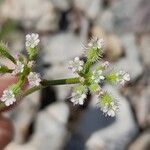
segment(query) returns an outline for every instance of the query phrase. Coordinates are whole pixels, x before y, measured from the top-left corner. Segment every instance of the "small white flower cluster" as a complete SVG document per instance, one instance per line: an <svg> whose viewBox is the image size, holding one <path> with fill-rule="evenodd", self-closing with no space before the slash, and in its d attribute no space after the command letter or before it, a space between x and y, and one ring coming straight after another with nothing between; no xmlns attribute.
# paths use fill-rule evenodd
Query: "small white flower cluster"
<svg viewBox="0 0 150 150"><path fill-rule="evenodd" d="M94 82L95 83L99 83L101 81L99 80L104 80L105 78L102 74L102 70L94 70L92 74L92 77L91 77Z"/></svg>
<svg viewBox="0 0 150 150"><path fill-rule="evenodd" d="M93 37L90 41L87 46L89 47L87 48L93 48L98 49L96 48L101 49L104 47L104 40L102 38L100 39L96 37Z"/></svg>
<svg viewBox="0 0 150 150"><path fill-rule="evenodd" d="M82 105L84 104L84 101L87 97L87 88L85 87L81 90L77 90L72 93L71 98L71 102L75 105L79 105L77 104Z"/></svg>
<svg viewBox="0 0 150 150"><path fill-rule="evenodd" d="M15 66L11 74L15 76L19 74L20 73L24 73L25 66L29 67L27 68L32 68L35 63L33 60L31 60L27 62L23 60L19 60L19 55L17 55L17 58ZM15 94L14 94L13 90L7 89L3 91L3 94L1 98L0 97L0 101L4 102L5 105L8 106L12 105L15 101L16 102ZM30 34L26 35L26 42L25 44L27 48L34 48L38 45L39 41L40 43L39 36L38 34L31 33L33 34ZM30 72L27 77L29 84L30 87L39 86L41 81L41 78L39 74L34 72Z"/></svg>
<svg viewBox="0 0 150 150"><path fill-rule="evenodd" d="M16 99L14 94L12 90L8 89L7 89L3 91L3 94L1 98L0 97L0 101L4 102L6 106L10 106L11 105L15 102L16 102Z"/></svg>
<svg viewBox="0 0 150 150"><path fill-rule="evenodd" d="M30 72L28 76L28 80L30 87L39 86L41 81L41 78L39 73L34 72Z"/></svg>
<svg viewBox="0 0 150 150"><path fill-rule="evenodd" d="M40 36L36 33L30 33L32 34L27 34L26 37L26 43L25 43L27 48L35 48L38 44L40 42L39 37Z"/></svg>
<svg viewBox="0 0 150 150"><path fill-rule="evenodd" d="M74 60L69 62L69 67L67 67L73 71L73 73L75 73L79 72L83 70L83 66L84 62L83 61L78 58L80 57L75 57Z"/></svg>
<svg viewBox="0 0 150 150"><path fill-rule="evenodd" d="M21 62L18 60L17 59L15 67L12 73L12 75L17 75L18 73L22 73L24 69L24 67L25 65Z"/></svg>
<svg viewBox="0 0 150 150"><path fill-rule="evenodd" d="M105 112L106 116L109 115L107 116L114 117L115 116L117 111L118 111L118 107L117 103L113 102L112 102L109 104L101 105L100 103L100 107L104 114Z"/></svg>
<svg viewBox="0 0 150 150"><path fill-rule="evenodd" d="M72 98L71 97L71 102L75 105L80 104L78 105L83 105L84 103L85 98L87 97L85 93L80 94L82 93L79 91L75 91L77 92L73 92L71 96Z"/></svg>
<svg viewBox="0 0 150 150"><path fill-rule="evenodd" d="M27 49L28 47L30 48L34 48L38 45L40 41L39 39L39 35L36 33L33 33L26 35L26 45ZM28 80L30 87L39 86L41 81L41 79L40 74L39 74L35 72L30 72L27 78L28 78ZM31 68L34 66L35 62L36 61L31 60L33 61L29 61L27 65L30 69Z"/></svg>
<svg viewBox="0 0 150 150"><path fill-rule="evenodd" d="M117 82L121 84L122 85L126 84L125 83L125 82L130 81L130 75L127 73L123 71L119 71L117 74Z"/></svg>

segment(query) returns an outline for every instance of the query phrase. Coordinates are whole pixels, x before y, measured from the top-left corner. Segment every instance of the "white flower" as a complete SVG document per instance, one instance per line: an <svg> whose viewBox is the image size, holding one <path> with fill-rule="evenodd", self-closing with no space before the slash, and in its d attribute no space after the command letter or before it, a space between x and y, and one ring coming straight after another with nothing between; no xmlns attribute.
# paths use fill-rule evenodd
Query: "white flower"
<svg viewBox="0 0 150 150"><path fill-rule="evenodd" d="M28 80L30 87L39 86L40 85L41 79L39 74L35 72L30 72L30 74L28 76Z"/></svg>
<svg viewBox="0 0 150 150"><path fill-rule="evenodd" d="M107 116L114 117L115 116L117 111L118 111L118 106L116 102L111 102L110 104L100 105L101 109L103 112L104 113L107 115L105 116L109 115Z"/></svg>
<svg viewBox="0 0 150 150"><path fill-rule="evenodd" d="M79 59L79 57L75 57L75 59L74 60L69 62L69 69L70 69L75 73L79 71L82 71L83 70L83 66L84 62Z"/></svg>
<svg viewBox="0 0 150 150"><path fill-rule="evenodd" d="M15 102L16 102L16 99L14 94L12 90L7 89L3 91L3 94L0 100L5 103L6 106L10 106L11 105Z"/></svg>
<svg viewBox="0 0 150 150"><path fill-rule="evenodd" d="M107 61L105 61L102 65L102 67L107 68L109 67L110 63Z"/></svg>
<svg viewBox="0 0 150 150"><path fill-rule="evenodd" d="M102 49L104 46L104 40L102 39L96 38L98 37L93 37L88 44L88 47L91 48L95 48Z"/></svg>
<svg viewBox="0 0 150 150"><path fill-rule="evenodd" d="M73 104L75 105L80 104L78 105L83 105L84 103L84 99L87 97L85 93L81 93L80 91L75 91L77 92L73 92L71 96L72 98L71 97L71 102L75 103Z"/></svg>
<svg viewBox="0 0 150 150"><path fill-rule="evenodd" d="M119 71L117 74L117 82L118 82L122 85L126 84L124 83L130 81L130 75L127 73L123 71Z"/></svg>
<svg viewBox="0 0 150 150"><path fill-rule="evenodd" d="M17 75L18 73L22 73L24 69L24 64L18 60L17 61L15 67L12 73L12 75Z"/></svg>
<svg viewBox="0 0 150 150"><path fill-rule="evenodd" d="M99 83L101 81L99 80L104 80L105 78L106 77L102 76L102 70L97 70L93 71L91 79L96 83Z"/></svg>
<svg viewBox="0 0 150 150"><path fill-rule="evenodd" d="M27 34L26 37L26 47L34 48L38 45L39 41L40 43L39 36L37 33L33 33L31 34Z"/></svg>
<svg viewBox="0 0 150 150"><path fill-rule="evenodd" d="M36 61L29 61L27 65L28 65L29 68L32 68L34 66L35 62Z"/></svg>

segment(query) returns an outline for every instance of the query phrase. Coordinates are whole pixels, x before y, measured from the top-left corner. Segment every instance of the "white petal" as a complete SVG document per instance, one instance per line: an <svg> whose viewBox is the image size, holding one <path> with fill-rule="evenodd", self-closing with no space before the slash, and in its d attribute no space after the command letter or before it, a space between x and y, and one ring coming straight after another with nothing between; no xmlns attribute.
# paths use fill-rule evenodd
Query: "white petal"
<svg viewBox="0 0 150 150"><path fill-rule="evenodd" d="M115 112L113 110L109 110L107 114L108 114L108 116L114 117L115 116Z"/></svg>
<svg viewBox="0 0 150 150"><path fill-rule="evenodd" d="M129 81L130 81L130 76L127 72L124 76L124 80Z"/></svg>
<svg viewBox="0 0 150 150"><path fill-rule="evenodd" d="M79 104L82 105L83 105L84 101L84 99L80 98L79 100Z"/></svg>
<svg viewBox="0 0 150 150"><path fill-rule="evenodd" d="M100 76L100 79L103 80L106 78L104 76Z"/></svg>
<svg viewBox="0 0 150 150"><path fill-rule="evenodd" d="M75 57L74 61L77 62L79 61L79 57Z"/></svg>

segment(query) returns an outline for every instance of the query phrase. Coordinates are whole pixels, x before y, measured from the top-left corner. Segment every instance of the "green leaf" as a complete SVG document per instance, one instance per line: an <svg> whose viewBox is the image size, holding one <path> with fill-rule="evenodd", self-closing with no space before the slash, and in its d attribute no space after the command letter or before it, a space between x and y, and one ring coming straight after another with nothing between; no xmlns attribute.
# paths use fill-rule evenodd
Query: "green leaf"
<svg viewBox="0 0 150 150"><path fill-rule="evenodd" d="M12 70L8 68L8 67L4 65L0 65L0 73L2 74L7 73L11 73L12 71Z"/></svg>
<svg viewBox="0 0 150 150"><path fill-rule="evenodd" d="M8 58L10 60L15 64L16 62L15 58L7 51L9 51L7 45L2 42L0 42L0 57Z"/></svg>

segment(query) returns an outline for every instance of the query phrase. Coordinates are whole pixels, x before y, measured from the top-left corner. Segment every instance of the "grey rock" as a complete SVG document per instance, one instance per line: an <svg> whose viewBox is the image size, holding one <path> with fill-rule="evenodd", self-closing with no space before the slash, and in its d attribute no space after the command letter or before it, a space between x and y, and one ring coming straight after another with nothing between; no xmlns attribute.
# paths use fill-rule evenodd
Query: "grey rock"
<svg viewBox="0 0 150 150"><path fill-rule="evenodd" d="M65 126L67 123L69 115L69 110L68 106L64 103L54 103L54 104L50 106L40 113L38 115L35 128L35 133L31 139L30 142L31 145L35 145L32 147L34 147L38 150L44 149L45 150L50 150L48 149L56 150L61 150L65 142L66 138L68 132L66 126Z"/></svg>
<svg viewBox="0 0 150 150"><path fill-rule="evenodd" d="M141 95L141 100L137 105L136 112L137 110L137 117L139 124L143 127L149 126L150 124L150 91L149 93L150 89L150 86L148 86L148 87L144 89Z"/></svg>
<svg viewBox="0 0 150 150"><path fill-rule="evenodd" d="M52 37L47 37L43 38L42 42L43 44L44 54L43 59L46 63L50 63L54 65L62 63L67 62L71 59L77 56L81 55L81 54L83 51L82 50L80 37L70 32L66 33L61 33L57 34Z"/></svg>
<svg viewBox="0 0 150 150"><path fill-rule="evenodd" d="M38 31L53 31L57 30L58 21L58 17L56 11L55 13L54 7L50 1L48 0L42 0L44 1L38 0L34 0L30 1L22 0L16 1L18 0L7 0L2 3L0 11L0 16L3 20L8 19L13 19L21 22L22 26L29 29L33 28L37 30Z"/></svg>
<svg viewBox="0 0 150 150"><path fill-rule="evenodd" d="M51 0L52 4L53 2L54 7L58 8L59 9L65 11L63 10L68 10L71 6L71 0Z"/></svg>
<svg viewBox="0 0 150 150"><path fill-rule="evenodd" d="M107 34L106 44L105 48L106 46L105 54L108 60L110 60L115 61L119 59L123 53L123 47L120 39L117 35L113 34L109 34L108 36Z"/></svg>
<svg viewBox="0 0 150 150"><path fill-rule="evenodd" d="M121 1L116 1L111 8L113 11L115 15L115 22L116 30L125 31L131 31L141 33L141 32L145 32L145 33L150 31L150 26L149 28L150 21L146 19L149 17L150 13L150 1L148 0L136 0L132 1L128 0L119 0Z"/></svg>
<svg viewBox="0 0 150 150"><path fill-rule="evenodd" d="M144 87L138 92L135 88L135 92L134 95L130 96L131 102L134 108L137 120L140 127L144 129L144 128L149 127L150 123L150 91L149 93L150 89L150 86L146 86L148 87Z"/></svg>
<svg viewBox="0 0 150 150"><path fill-rule="evenodd" d="M8 44L8 46L10 50L11 54L15 55L14 56L18 54L24 49L24 45L25 37L23 33L19 31L16 30L10 33L5 36L5 41L9 41Z"/></svg>
<svg viewBox="0 0 150 150"><path fill-rule="evenodd" d="M140 52L142 59L142 60L146 66L150 66L150 51L149 47L150 39L150 34L145 34L141 36L140 44L140 48L141 48Z"/></svg>
<svg viewBox="0 0 150 150"><path fill-rule="evenodd" d="M79 0L74 0L74 4L76 8L84 12L87 17L91 19L95 19L101 12L102 8L102 1L100 0L91 0L93 1L89 0L81 0L83 1Z"/></svg>
<svg viewBox="0 0 150 150"><path fill-rule="evenodd" d="M115 28L115 18L114 13L110 10L106 10L102 12L101 16L99 16L96 22L96 24L100 26L105 29L105 30L109 32L113 32Z"/></svg>
<svg viewBox="0 0 150 150"><path fill-rule="evenodd" d="M5 149L6 150L37 150L35 148L30 145L20 145L14 142L12 142L6 146Z"/></svg>
<svg viewBox="0 0 150 150"><path fill-rule="evenodd" d="M143 133L130 145L129 150L149 150L150 146L150 130L145 130L144 133Z"/></svg>
<svg viewBox="0 0 150 150"><path fill-rule="evenodd" d="M113 64L113 67L118 70L124 70L128 72L130 74L131 78L132 81L137 79L143 72L143 68L142 64L140 60L139 49L136 44L135 36L131 33L132 34L126 34L121 37L120 36L122 43L123 47L125 51L125 55L126 55L125 57L121 59L117 62Z"/></svg>

